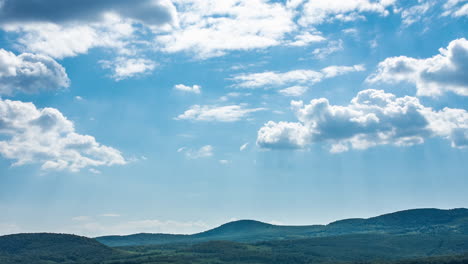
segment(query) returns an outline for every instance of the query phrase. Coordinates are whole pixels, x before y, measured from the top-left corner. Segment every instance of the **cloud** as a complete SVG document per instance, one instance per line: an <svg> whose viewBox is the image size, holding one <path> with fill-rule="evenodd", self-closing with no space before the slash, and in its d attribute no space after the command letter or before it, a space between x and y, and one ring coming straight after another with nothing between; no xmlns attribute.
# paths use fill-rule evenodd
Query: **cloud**
<svg viewBox="0 0 468 264"><path fill-rule="evenodd" d="M303 33L295 36L293 41L288 44L290 46L298 46L296 47L306 46L312 43L322 42L326 40L326 38L322 36L319 32L312 32L315 34L311 34L310 32L305 32Z"/></svg>
<svg viewBox="0 0 468 264"><path fill-rule="evenodd" d="M450 15L451 16L455 17L468 16L468 5L467 0L447 0L443 6L444 11L443 15L446 16Z"/></svg>
<svg viewBox="0 0 468 264"><path fill-rule="evenodd" d="M107 13L114 13L120 16L147 24L158 25L173 23L175 10L170 1L162 0L137 0L133 1L121 0L68 0L65 2L61 0L39 0L35 1L23 0L3 0L0 6L0 23L6 24L11 23L20 23L49 22L53 23L80 22L99 21Z"/></svg>
<svg viewBox="0 0 468 264"><path fill-rule="evenodd" d="M361 13L375 13L384 16L389 14L388 8L392 6L396 0L380 0L376 1L366 0L332 1L327 0L307 0L303 6L303 11L298 23L304 26L311 25L315 25L335 20L346 21L353 21L359 19L364 19Z"/></svg>
<svg viewBox="0 0 468 264"><path fill-rule="evenodd" d="M112 69L113 74L111 76L114 80L118 81L147 74L154 70L157 64L151 60L140 58L130 58L120 57L112 61L104 61L106 60L101 61L102 67L108 69Z"/></svg>
<svg viewBox="0 0 468 264"><path fill-rule="evenodd" d="M187 158L190 159L196 159L209 157L213 156L213 150L214 148L210 145L205 145L199 149L193 150L195 149L189 149L185 147L179 148L177 151L177 152L182 153L184 153Z"/></svg>
<svg viewBox="0 0 468 264"><path fill-rule="evenodd" d="M296 97L299 96L303 95L308 89L308 87L307 86L303 86L295 85L297 86L292 86L281 90L278 92L286 96Z"/></svg>
<svg viewBox="0 0 468 264"><path fill-rule="evenodd" d="M292 32L296 27L293 21L294 12L282 4L264 0L242 0L236 1L230 0L226 1L210 0L174 0L178 11L179 25L175 30L156 36L156 40L159 44L162 51L170 53L185 51L195 55L199 58L206 58L224 55L227 51L240 50L248 50L281 45L286 34Z"/></svg>
<svg viewBox="0 0 468 264"><path fill-rule="evenodd" d="M246 150L247 146L248 148L249 143L246 143L240 146L240 151L242 151Z"/></svg>
<svg viewBox="0 0 468 264"><path fill-rule="evenodd" d="M331 78L351 72L357 72L365 70L364 65L356 65L352 66L332 66L325 68L320 71L308 70L295 70L281 73L269 71L260 73L242 74L234 76L231 80L235 81L234 87L245 88L268 88L292 84L306 84L311 85L319 82L327 78Z"/></svg>
<svg viewBox="0 0 468 264"><path fill-rule="evenodd" d="M223 165L227 165L231 162L228 160L219 160L219 163Z"/></svg>
<svg viewBox="0 0 468 264"><path fill-rule="evenodd" d="M188 86L183 84L178 84L174 86L174 89L181 91L193 93L198 94L202 93L201 92L201 86L197 85Z"/></svg>
<svg viewBox="0 0 468 264"><path fill-rule="evenodd" d="M429 107L423 106L417 98L408 96L399 97L381 90L370 89L359 92L356 97L352 99L350 104L345 106L331 105L326 98L312 99L309 104L305 104L301 101L292 101L291 105L299 122L278 122L268 121L258 132L257 143L261 148L284 149L305 148L310 144L323 142L331 145L330 152L342 152L351 149L364 149L380 145L408 146L422 143L429 137L441 137L450 140L452 147L461 148L468 147L468 114L467 110L446 108L436 111Z"/></svg>
<svg viewBox="0 0 468 264"><path fill-rule="evenodd" d="M110 213L105 213L107 214L102 214L99 216L104 217L120 217L121 215L120 214Z"/></svg>
<svg viewBox="0 0 468 264"><path fill-rule="evenodd" d="M259 111L266 110L263 108L245 108L245 105L236 105L216 106L212 106L206 105L202 106L198 105L194 105L187 110L176 118L178 120L210 121L225 122L234 122L240 120L251 113Z"/></svg>
<svg viewBox="0 0 468 264"><path fill-rule="evenodd" d="M64 69L61 65L51 58L43 55L39 55L28 53L23 53L18 55L0 48L0 95L12 95L19 92L28 94L35 93L42 91L52 91L69 87L70 81Z"/></svg>
<svg viewBox="0 0 468 264"><path fill-rule="evenodd" d="M378 64L377 72L367 78L367 82L372 83L382 82L387 83L396 83L404 81L415 84L417 89L417 95L422 96L439 96L447 92L452 92L459 95L468 96L468 41L463 38L451 41L446 49L443 48L439 49L440 54L434 56L426 59L418 59L404 56L388 58Z"/></svg>
<svg viewBox="0 0 468 264"><path fill-rule="evenodd" d="M420 4L419 4L403 10L401 14L402 20L403 25L408 26L416 22L421 20L429 10L434 4L435 3L429 2L425 2Z"/></svg>
<svg viewBox="0 0 468 264"><path fill-rule="evenodd" d="M336 52L343 50L343 42L341 39L337 41L332 41L328 42L327 46L321 48L317 48L313 50L312 54L317 58L319 59L323 59Z"/></svg>
<svg viewBox="0 0 468 264"><path fill-rule="evenodd" d="M34 104L18 101L4 100L0 99L0 155L8 159L14 160L14 166L40 163L42 170L67 170L73 172L77 172L84 168L89 167L120 165L126 164L126 160L122 156L120 152L114 148L99 144L94 137L87 135L83 135L76 133L73 123L65 117L61 112L54 108L46 108L38 109Z"/></svg>
<svg viewBox="0 0 468 264"><path fill-rule="evenodd" d="M127 55L135 53L138 47L137 43L143 43L135 37L135 28L130 21L125 21L120 18L113 15L106 15L103 21L94 23L64 24L42 23L18 24L5 25L1 27L5 32L13 33L16 37L16 45L19 49L47 55L56 58L61 58L75 56L86 53L92 48L102 47L114 50L121 54Z"/></svg>

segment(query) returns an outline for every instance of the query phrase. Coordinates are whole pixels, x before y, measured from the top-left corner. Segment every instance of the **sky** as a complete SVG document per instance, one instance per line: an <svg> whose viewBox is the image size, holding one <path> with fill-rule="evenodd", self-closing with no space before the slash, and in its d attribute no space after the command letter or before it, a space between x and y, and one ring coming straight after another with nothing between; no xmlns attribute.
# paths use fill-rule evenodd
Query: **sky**
<svg viewBox="0 0 468 264"><path fill-rule="evenodd" d="M468 0L342 0L138 0L68 0L1 0L0 5L0 212L0 235L25 232L60 232L91 236L140 233L196 233L237 219L250 219L285 225L325 224L342 218L369 217L410 208L468 208Z"/></svg>

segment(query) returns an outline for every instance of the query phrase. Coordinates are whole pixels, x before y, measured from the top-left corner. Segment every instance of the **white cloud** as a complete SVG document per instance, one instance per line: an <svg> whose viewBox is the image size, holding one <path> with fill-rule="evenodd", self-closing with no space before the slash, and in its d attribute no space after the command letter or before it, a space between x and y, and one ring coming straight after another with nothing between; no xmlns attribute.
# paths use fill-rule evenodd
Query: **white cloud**
<svg viewBox="0 0 468 264"><path fill-rule="evenodd" d="M37 53L45 54L55 58L63 58L87 53L90 49L100 47L109 48L114 50L121 54L127 55L134 53L135 46L138 41L134 36L135 28L129 21L125 21L118 17L111 15L107 15L104 20L98 23L82 24L66 24L40 23L10 24L2 27L5 31L18 35L16 41L20 49Z"/></svg>
<svg viewBox="0 0 468 264"><path fill-rule="evenodd" d="M177 19L177 13L175 7L170 0L143 0L139 1L113 0L96 1L90 0L69 0L65 6L61 0L38 1L33 2L26 0L3 0L0 9L0 26L3 30L12 33L20 47L24 50L45 54L57 58L67 57L87 53L90 48L102 47L115 49L119 54L130 54L136 47L142 43L141 38L137 32L142 28L147 29L148 27L169 28L178 24Z"/></svg>
<svg viewBox="0 0 468 264"><path fill-rule="evenodd" d="M307 86L303 86L295 85L297 86L292 86L281 90L278 92L286 96L297 97L303 95L308 89L308 87Z"/></svg>
<svg viewBox="0 0 468 264"><path fill-rule="evenodd" d="M201 86L197 85L188 86L183 84L178 84L174 86L174 89L181 91L193 93L198 94L202 93L201 92Z"/></svg>
<svg viewBox="0 0 468 264"><path fill-rule="evenodd" d="M454 17L467 16L468 16L468 3L464 3L468 1L468 0L449 0L443 5L444 11L443 15L446 16L450 15Z"/></svg>
<svg viewBox="0 0 468 264"><path fill-rule="evenodd" d="M228 51L237 50L247 50L275 46L281 44L286 33L292 32L295 28L293 18L294 12L280 3L275 3L265 0L227 0L223 1L213 0L177 0L173 2L177 7L179 17L179 27L172 31L157 36L156 40L160 45L161 50L169 53L187 51L194 54L200 58L205 58L223 55Z"/></svg>
<svg viewBox="0 0 468 264"><path fill-rule="evenodd" d="M312 32L315 34L311 34L310 32L305 32L303 33L294 37L294 41L291 42L287 45L294 46L306 46L312 43L322 42L326 40L326 38L322 36L319 32Z"/></svg>
<svg viewBox="0 0 468 264"><path fill-rule="evenodd" d="M345 1L335 0L308 0L303 6L303 12L299 22L302 26L320 24L329 21L337 20L346 21L353 21L357 19L363 19L362 13L376 13L385 16L389 14L388 8L392 6L396 0L380 0L376 1L366 0L349 0Z"/></svg>
<svg viewBox="0 0 468 264"><path fill-rule="evenodd" d="M219 160L219 163L223 165L226 165L230 163L230 161L228 160Z"/></svg>
<svg viewBox="0 0 468 264"><path fill-rule="evenodd" d="M441 137L450 141L453 147L461 148L468 147L468 111L461 109L445 108L439 111L423 106L417 98L408 96L398 98L394 95L380 90L369 89L359 92L348 106L331 105L327 99L323 98L311 100L309 104L305 104L301 101L292 101L291 105L299 122L277 122L269 121L258 132L257 143L260 147L269 148L303 148L312 143L323 142L331 145L330 152L343 152L351 148L356 149L364 149L375 146L384 145L406 146L423 143L427 137Z"/></svg>
<svg viewBox="0 0 468 264"><path fill-rule="evenodd" d="M107 69L112 69L113 73L111 77L117 81L147 74L151 73L154 69L156 67L156 63L150 60L141 58L128 58L120 57L113 61L101 61L102 66Z"/></svg>
<svg viewBox="0 0 468 264"><path fill-rule="evenodd" d="M359 72L364 71L366 70L364 66L365 65L360 64L359 65L349 66L330 66L323 69L322 70L322 74L323 72L325 78L331 78L349 73L350 72Z"/></svg>
<svg viewBox="0 0 468 264"><path fill-rule="evenodd" d="M336 52L343 50L343 42L341 39L337 41L331 41L327 43L327 46L320 48L318 48L314 49L312 53L315 57L319 59L323 59Z"/></svg>
<svg viewBox="0 0 468 264"><path fill-rule="evenodd" d="M0 154L7 159L15 160L14 166L39 163L42 170L67 170L76 172L86 167L121 165L126 163L120 152L114 148L99 144L94 137L87 135L83 135L76 133L73 123L63 116L61 112L54 108L48 108L38 109L33 103L25 103L20 101L0 100L0 147Z"/></svg>
<svg viewBox="0 0 468 264"><path fill-rule="evenodd" d="M206 145L198 149L191 149L184 147L178 149L177 152L182 153L189 159L194 159L205 158L213 156L213 152L214 148L210 145Z"/></svg>
<svg viewBox="0 0 468 264"><path fill-rule="evenodd" d="M418 59L404 56L388 58L379 63L377 72L368 77L367 81L371 83L381 82L390 83L396 83L404 81L414 83L417 89L417 95L422 96L439 96L446 92L452 92L459 95L468 96L468 41L465 38L453 40L446 49L442 48L439 50L440 54L434 56L426 59Z"/></svg>
<svg viewBox="0 0 468 264"><path fill-rule="evenodd" d="M240 151L243 151L248 147L249 143L246 143L240 146Z"/></svg>
<svg viewBox="0 0 468 264"><path fill-rule="evenodd" d="M120 217L120 214L110 213L104 213L106 214L102 214L99 216L104 217Z"/></svg>
<svg viewBox="0 0 468 264"><path fill-rule="evenodd" d="M263 148L286 149L303 148L309 143L310 133L306 127L299 123L291 122L277 122L269 121L258 131L257 140L257 145Z"/></svg>
<svg viewBox="0 0 468 264"><path fill-rule="evenodd" d="M421 20L433 5L434 3L429 2L426 2L419 4L403 10L401 13L402 21L405 26L408 26L420 20Z"/></svg>
<svg viewBox="0 0 468 264"><path fill-rule="evenodd" d="M311 85L321 81L324 79L333 77L351 72L357 72L362 71L365 69L363 65L355 65L353 66L332 66L324 68L320 71L308 70L295 70L281 73L269 71L260 73L242 74L234 76L232 80L236 82L235 87L246 88L259 88L261 87L268 88L286 85L293 83L294 84L306 84Z"/></svg>
<svg viewBox="0 0 468 264"><path fill-rule="evenodd" d="M0 95L11 95L19 92L26 93L36 93L42 91L53 91L68 87L70 83L70 81L64 69L61 65L51 58L43 55L37 55L29 53L25 53L18 55L0 48Z"/></svg>
<svg viewBox="0 0 468 264"><path fill-rule="evenodd" d="M210 121L227 122L234 122L240 120L251 113L264 110L264 108L245 108L245 105L238 105L216 106L212 106L206 105L202 106L198 105L194 105L187 110L176 118L178 120Z"/></svg>

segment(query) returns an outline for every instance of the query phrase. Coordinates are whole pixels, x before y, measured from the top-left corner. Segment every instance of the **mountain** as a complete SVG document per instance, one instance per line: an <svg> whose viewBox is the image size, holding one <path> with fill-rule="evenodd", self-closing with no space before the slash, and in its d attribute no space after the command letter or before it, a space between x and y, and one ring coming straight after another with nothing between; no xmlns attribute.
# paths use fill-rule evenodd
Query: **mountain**
<svg viewBox="0 0 468 264"><path fill-rule="evenodd" d="M327 225L293 226L282 226L269 224L251 220L242 220L228 223L207 231L191 235L147 234L139 234L124 236L109 236L97 237L96 240L106 245L114 247L121 246L152 245L178 243L195 243L218 240L241 242L255 242L273 240L286 240L354 234L440 234L450 233L457 234L468 234L468 209L461 208L448 210L434 209L415 209L402 211L365 219L347 219L334 222Z"/></svg>
<svg viewBox="0 0 468 264"><path fill-rule="evenodd" d="M108 247L100 243L93 239L79 236L64 234L36 233L35 234L20 234L0 236L0 263L5 264L13 263L20 264L36 264L71 263L75 263L76 259L81 261L76 263L86 263L88 264L99 263L110 256L119 256L123 253Z"/></svg>

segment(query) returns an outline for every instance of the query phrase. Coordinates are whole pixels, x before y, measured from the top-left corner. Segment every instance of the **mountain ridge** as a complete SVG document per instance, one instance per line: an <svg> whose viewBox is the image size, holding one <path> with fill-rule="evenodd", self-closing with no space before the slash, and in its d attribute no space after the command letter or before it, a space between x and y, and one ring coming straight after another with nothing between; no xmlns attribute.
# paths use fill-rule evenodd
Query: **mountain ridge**
<svg viewBox="0 0 468 264"><path fill-rule="evenodd" d="M118 236L103 236L94 238L107 246L122 246L151 245L177 243L188 243L203 242L215 240L222 240L240 242L254 242L272 240L297 239L315 237L365 233L381 233L398 234L450 232L468 234L468 209L464 208L445 209L429 208L419 208L399 211L368 218L354 218L335 221L325 225L303 225L297 226L275 225L253 220L240 220L229 222L203 232L187 235L164 234L160 233L156 234L146 233Z"/></svg>

